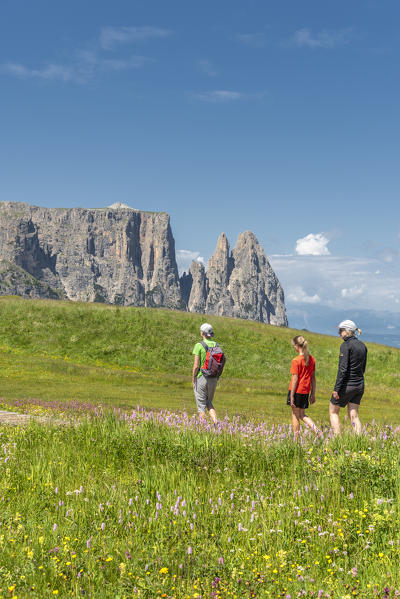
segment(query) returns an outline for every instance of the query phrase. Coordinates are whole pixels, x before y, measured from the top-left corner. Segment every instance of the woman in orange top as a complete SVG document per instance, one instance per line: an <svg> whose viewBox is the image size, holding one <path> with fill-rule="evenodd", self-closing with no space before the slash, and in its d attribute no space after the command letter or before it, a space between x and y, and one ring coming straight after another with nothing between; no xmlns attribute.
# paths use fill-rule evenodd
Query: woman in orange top
<svg viewBox="0 0 400 599"><path fill-rule="evenodd" d="M297 439L300 428L300 420L308 427L312 429L315 434L319 434L319 430L311 418L305 415L305 409L309 408L309 403L315 403L316 382L315 375L315 360L309 352L308 344L302 335L292 338L292 345L294 349L299 355L292 360L290 369L291 377L287 399L287 405L290 405L292 409L292 422L294 435Z"/></svg>

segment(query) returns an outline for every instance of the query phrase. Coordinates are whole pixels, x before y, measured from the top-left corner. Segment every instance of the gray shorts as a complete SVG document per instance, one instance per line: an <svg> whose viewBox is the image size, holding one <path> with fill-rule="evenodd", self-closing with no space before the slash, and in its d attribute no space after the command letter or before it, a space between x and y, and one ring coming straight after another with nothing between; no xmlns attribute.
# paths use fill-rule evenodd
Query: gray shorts
<svg viewBox="0 0 400 599"><path fill-rule="evenodd" d="M206 377L202 375L196 379L196 382L194 387L194 391L196 402L198 412L205 412L207 408L208 410L213 409L213 399L218 381L218 377Z"/></svg>

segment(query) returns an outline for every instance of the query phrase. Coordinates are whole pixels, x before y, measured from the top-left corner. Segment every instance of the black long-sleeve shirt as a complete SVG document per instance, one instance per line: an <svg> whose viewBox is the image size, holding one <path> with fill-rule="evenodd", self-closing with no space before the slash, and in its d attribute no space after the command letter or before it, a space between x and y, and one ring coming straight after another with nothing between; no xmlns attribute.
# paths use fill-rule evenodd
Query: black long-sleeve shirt
<svg viewBox="0 0 400 599"><path fill-rule="evenodd" d="M340 347L340 351L337 378L334 389L338 393L343 392L348 388L353 389L362 388L364 385L364 375L367 359L367 348L361 341L354 336L346 337Z"/></svg>

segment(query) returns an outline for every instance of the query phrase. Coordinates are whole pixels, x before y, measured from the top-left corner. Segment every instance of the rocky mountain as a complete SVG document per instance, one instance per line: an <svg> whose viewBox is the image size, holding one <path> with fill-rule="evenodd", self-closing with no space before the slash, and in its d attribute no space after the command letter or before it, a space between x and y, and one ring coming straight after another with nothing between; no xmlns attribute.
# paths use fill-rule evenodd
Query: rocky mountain
<svg viewBox="0 0 400 599"><path fill-rule="evenodd" d="M13 294L35 298L60 298L82 301L188 310L194 312L231 316L287 326L286 314L282 289L262 249L254 235L248 231L240 235L232 253L225 233L219 237L216 249L209 262L207 272L202 264L193 261L189 273L179 278L175 254L175 245L168 214L139 211L119 203L103 209L50 209L22 203L0 202L0 295Z"/></svg>
<svg viewBox="0 0 400 599"><path fill-rule="evenodd" d="M59 299L63 296L58 291L53 289L48 285L43 283L15 264L4 260L0 260L0 295L16 295L29 298L36 299L46 298L51 299Z"/></svg>
<svg viewBox="0 0 400 599"><path fill-rule="evenodd" d="M203 312L223 316L228 316L259 321L282 326L287 326L287 320L283 290L260 244L252 232L247 231L239 235L236 245L231 253L228 241L224 233L220 235L215 252L209 260L207 273L202 264L193 261L188 274L183 277L188 310L194 312Z"/></svg>
<svg viewBox="0 0 400 599"><path fill-rule="evenodd" d="M67 299L93 302L97 301L123 305L152 306L162 306L174 309L183 308L181 297L174 243L168 214L139 211L124 207L86 210L77 208L69 209L49 209L21 203L0 202L0 258L14 264L57 292L59 296Z"/></svg>

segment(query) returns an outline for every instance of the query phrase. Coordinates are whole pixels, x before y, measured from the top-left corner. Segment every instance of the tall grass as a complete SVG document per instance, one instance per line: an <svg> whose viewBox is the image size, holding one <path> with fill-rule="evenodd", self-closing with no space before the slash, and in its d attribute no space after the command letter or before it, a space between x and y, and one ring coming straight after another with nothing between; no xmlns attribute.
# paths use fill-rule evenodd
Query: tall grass
<svg viewBox="0 0 400 599"><path fill-rule="evenodd" d="M373 427L359 439L350 435L316 444L305 435L300 443L293 443L288 427L264 427L260 436L260 425L234 432L229 422L210 432L197 423L169 415L147 418L141 412L128 416L92 417L72 426L53 428L33 424L27 428L0 428L0 597L139 597L143 598L280 597L395 597L400 588L398 510L400 453L397 429Z"/></svg>

